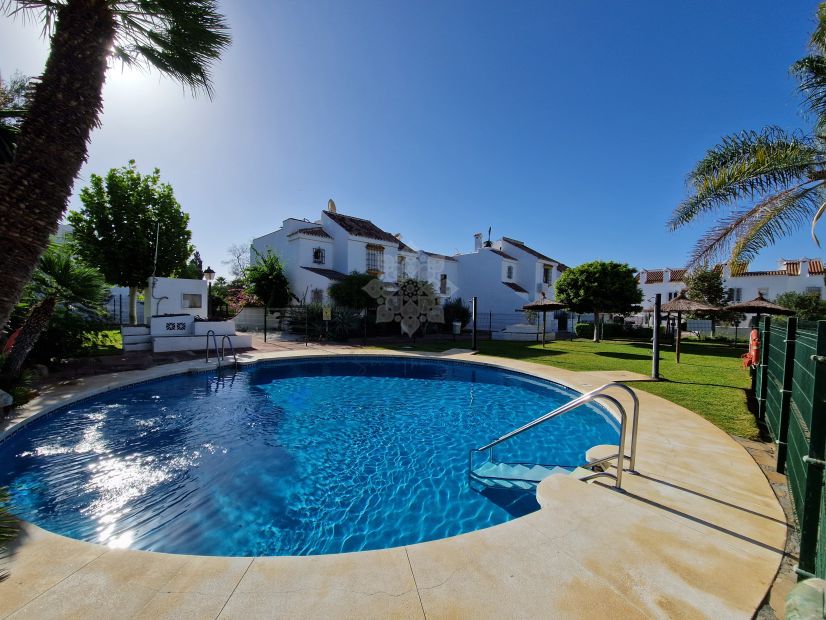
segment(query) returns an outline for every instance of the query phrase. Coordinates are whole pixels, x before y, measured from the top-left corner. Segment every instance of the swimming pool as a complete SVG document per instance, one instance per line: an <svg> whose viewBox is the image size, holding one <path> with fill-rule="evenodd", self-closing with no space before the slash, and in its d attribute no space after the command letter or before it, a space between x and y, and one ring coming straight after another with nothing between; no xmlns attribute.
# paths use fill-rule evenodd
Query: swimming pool
<svg viewBox="0 0 826 620"><path fill-rule="evenodd" d="M180 375L121 389L64 408L33 422L0 445L0 486L9 486L16 512L25 519L62 535L112 546L180 553L233 556L306 555L377 549L437 539L495 525L539 508L532 491L496 490L474 491L468 484L468 451L570 400L576 393L554 383L510 371L470 363L395 357L341 356L268 361L232 373ZM593 445L618 442L618 423L602 409L592 405L569 412L515 438L497 457L570 467L583 463L585 451Z"/></svg>

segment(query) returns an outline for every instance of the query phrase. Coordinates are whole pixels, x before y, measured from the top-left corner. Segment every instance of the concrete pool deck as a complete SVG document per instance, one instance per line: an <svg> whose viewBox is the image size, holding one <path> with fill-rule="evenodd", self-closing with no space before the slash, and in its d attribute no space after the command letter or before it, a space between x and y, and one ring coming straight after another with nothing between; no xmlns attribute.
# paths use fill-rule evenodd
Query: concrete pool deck
<svg viewBox="0 0 826 620"><path fill-rule="evenodd" d="M786 517L762 471L741 445L700 416L654 395L637 390L641 405L637 473L623 476L624 493L597 483L587 484L566 476L552 476L541 483L536 493L543 509L508 523L446 539L378 551L307 557L228 558L178 555L115 549L65 538L27 523L0 566L10 576L0 583L0 618L301 618L308 617L386 618L529 617L578 618L750 618L761 604L781 562L786 536ZM206 366L193 361L110 375L97 375L51 391L28 405L0 429L0 438L16 425L60 405L113 387ZM548 378L584 392L609 381L643 379L631 373L575 372L502 358L457 354L448 357L494 365ZM244 354L244 361L333 354L389 355L386 351L328 346L305 350Z"/></svg>

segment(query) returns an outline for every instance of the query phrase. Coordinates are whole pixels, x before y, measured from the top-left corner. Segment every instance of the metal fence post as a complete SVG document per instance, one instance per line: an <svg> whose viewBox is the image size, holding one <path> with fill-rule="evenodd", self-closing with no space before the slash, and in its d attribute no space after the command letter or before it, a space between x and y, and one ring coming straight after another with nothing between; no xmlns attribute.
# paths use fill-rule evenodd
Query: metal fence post
<svg viewBox="0 0 826 620"><path fill-rule="evenodd" d="M826 358L826 321L818 321L816 332L816 354L811 357L812 376L813 380L810 392L812 410L809 434L808 454L803 457L806 475L803 506L798 512L800 524L800 543L799 568L801 573L810 575L815 573L817 568L818 534L822 518L822 498L824 467L824 460L826 449L826 415L823 410L826 406L826 366L823 362Z"/></svg>
<svg viewBox="0 0 826 620"><path fill-rule="evenodd" d="M655 298L654 325L652 341L652 378L659 381L659 363L660 353L659 330L659 326L661 319L661 293L656 293Z"/></svg>
<svg viewBox="0 0 826 620"><path fill-rule="evenodd" d="M790 413L792 384L795 360L795 347L797 327L797 317L789 317L787 324L784 352L784 361L781 394L781 401L779 423L777 458L777 471L784 474L788 447L788 433Z"/></svg>
<svg viewBox="0 0 826 620"><path fill-rule="evenodd" d="M472 341L471 345L472 350L476 351L477 349L477 297L473 296L471 301L472 323Z"/></svg>
<svg viewBox="0 0 826 620"><path fill-rule="evenodd" d="M763 320L763 328L760 343L761 348L760 365L758 372L758 383L756 396L758 408L758 419L762 421L766 420L766 399L768 383L768 368L770 352L770 340L771 318L767 316Z"/></svg>

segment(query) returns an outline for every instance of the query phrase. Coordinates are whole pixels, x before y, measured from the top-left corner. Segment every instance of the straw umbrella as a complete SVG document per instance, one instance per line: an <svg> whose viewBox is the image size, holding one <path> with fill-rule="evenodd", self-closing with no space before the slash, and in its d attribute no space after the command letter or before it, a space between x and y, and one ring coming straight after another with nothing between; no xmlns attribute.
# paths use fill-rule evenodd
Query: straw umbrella
<svg viewBox="0 0 826 620"><path fill-rule="evenodd" d="M542 312L542 346L545 347L546 327L546 313L564 308L566 304L547 299L543 292L540 299L523 306L523 310L530 311L535 311Z"/></svg>
<svg viewBox="0 0 826 620"><path fill-rule="evenodd" d="M669 313L676 312L677 316L677 328L675 354L677 363L680 362L681 326L681 314L684 312L712 312L720 310L718 307L698 301L689 299L686 296L685 291L681 291L676 297L662 306L661 311Z"/></svg>
<svg viewBox="0 0 826 620"><path fill-rule="evenodd" d="M726 311L730 310L745 313L756 313L756 321L759 325L760 314L779 315L795 315L794 311L766 300L762 294L758 292L758 296L754 299L746 302L742 302L726 306L725 309Z"/></svg>

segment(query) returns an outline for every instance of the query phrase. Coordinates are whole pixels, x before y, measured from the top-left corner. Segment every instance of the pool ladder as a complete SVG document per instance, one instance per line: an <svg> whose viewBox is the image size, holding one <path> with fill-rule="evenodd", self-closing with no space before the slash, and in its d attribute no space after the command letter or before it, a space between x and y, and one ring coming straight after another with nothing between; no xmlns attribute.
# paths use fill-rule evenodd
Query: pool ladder
<svg viewBox="0 0 826 620"><path fill-rule="evenodd" d="M629 459L627 471L635 471L639 406L638 398L632 389L622 383L612 382L586 393L524 425L505 434L482 447L471 449L469 455L469 477L492 486L514 486L525 488L525 484L537 484L540 480L534 480L528 476L539 474L551 474L553 470L536 465L530 469L523 464L494 463L493 458L493 448L526 431L562 414L599 399L606 401L614 406L619 414L621 422L618 453L588 463L588 467L596 468L607 465L611 460L616 460L616 474L606 471L598 471L579 479L586 481L601 477L609 477L615 480L615 488L621 489L623 473L626 469L625 459ZM630 444L630 456L625 455L626 430L628 419L625 407L614 396L604 393L613 389L621 389L630 395L633 403ZM474 455L487 452L487 460L479 466L474 466ZM505 481L508 485L496 485L494 481Z"/></svg>
<svg viewBox="0 0 826 620"><path fill-rule="evenodd" d="M214 330L209 330L206 335L206 363L209 363L210 349L210 338L211 336L219 369L221 368L221 363L225 358L225 351L226 343L229 343L230 352L233 355L234 363L237 364L237 357L230 335L222 335L220 351L218 346L216 334Z"/></svg>

